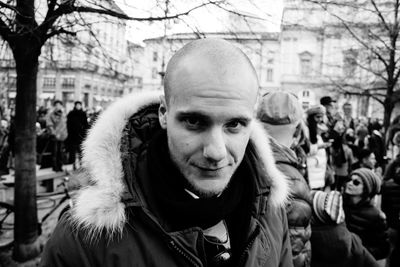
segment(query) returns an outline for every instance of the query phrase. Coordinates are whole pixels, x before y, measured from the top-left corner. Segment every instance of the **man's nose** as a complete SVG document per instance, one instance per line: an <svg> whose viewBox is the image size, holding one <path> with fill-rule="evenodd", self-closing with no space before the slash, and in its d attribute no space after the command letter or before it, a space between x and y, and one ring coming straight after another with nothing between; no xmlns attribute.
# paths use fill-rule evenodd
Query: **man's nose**
<svg viewBox="0 0 400 267"><path fill-rule="evenodd" d="M207 159L214 162L218 162L224 159L226 156L227 150L226 152L226 147L224 135L222 129L213 129L206 137L205 144L203 150L203 156Z"/></svg>

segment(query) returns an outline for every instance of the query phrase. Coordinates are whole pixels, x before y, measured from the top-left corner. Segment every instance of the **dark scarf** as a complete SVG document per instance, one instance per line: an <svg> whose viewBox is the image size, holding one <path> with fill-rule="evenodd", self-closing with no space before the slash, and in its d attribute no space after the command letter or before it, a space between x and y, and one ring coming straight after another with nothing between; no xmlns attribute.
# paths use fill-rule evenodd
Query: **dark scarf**
<svg viewBox="0 0 400 267"><path fill-rule="evenodd" d="M186 180L171 160L168 149L166 132L162 130L156 134L149 143L148 149L147 160L149 176L149 181L142 184L146 195L151 194L153 203L149 203L150 206L156 206L163 220L167 221L168 230L173 231L181 230L196 226L205 229L210 227L225 219L228 225L228 230L231 237L233 250L239 249L244 242L247 234L248 225L250 220L251 210L255 195L255 173L246 155L231 180L230 184L219 197L213 197L205 199L195 199L184 190L186 187Z"/></svg>

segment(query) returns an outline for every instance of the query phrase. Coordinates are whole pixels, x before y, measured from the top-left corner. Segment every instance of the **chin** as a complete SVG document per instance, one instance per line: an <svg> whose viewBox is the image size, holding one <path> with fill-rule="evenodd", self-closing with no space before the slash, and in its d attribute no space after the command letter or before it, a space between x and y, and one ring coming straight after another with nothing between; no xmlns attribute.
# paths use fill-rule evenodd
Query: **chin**
<svg viewBox="0 0 400 267"><path fill-rule="evenodd" d="M189 181L188 188L191 191L201 198L209 198L214 197L219 195L227 188L229 180L228 182L227 182L208 180L210 181L203 181L199 182L193 181Z"/></svg>

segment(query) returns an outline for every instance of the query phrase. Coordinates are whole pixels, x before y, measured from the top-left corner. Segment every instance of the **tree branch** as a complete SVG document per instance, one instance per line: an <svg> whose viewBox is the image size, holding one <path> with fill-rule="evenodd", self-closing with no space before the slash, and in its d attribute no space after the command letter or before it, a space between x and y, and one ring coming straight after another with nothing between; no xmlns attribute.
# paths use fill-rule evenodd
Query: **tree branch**
<svg viewBox="0 0 400 267"><path fill-rule="evenodd" d="M54 29L49 33L46 35L46 40L49 39L54 36L61 34L65 34L73 36L75 36L78 34L75 32L69 31L63 28L58 28L60 29Z"/></svg>
<svg viewBox="0 0 400 267"><path fill-rule="evenodd" d="M11 36L12 32L5 22L4 22L2 18L0 18L0 36L10 44L11 40Z"/></svg>
<svg viewBox="0 0 400 267"><path fill-rule="evenodd" d="M387 30L389 33L391 30L389 26L386 21L381 12L377 6L375 2L375 0L370 0L370 1L372 4L376 12L376 13L381 20L384 26Z"/></svg>

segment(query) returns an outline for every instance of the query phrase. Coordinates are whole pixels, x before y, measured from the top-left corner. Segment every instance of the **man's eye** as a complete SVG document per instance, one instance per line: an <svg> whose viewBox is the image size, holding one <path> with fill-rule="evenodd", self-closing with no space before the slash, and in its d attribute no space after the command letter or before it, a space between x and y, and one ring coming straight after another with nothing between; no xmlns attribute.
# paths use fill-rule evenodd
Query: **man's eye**
<svg viewBox="0 0 400 267"><path fill-rule="evenodd" d="M233 121L229 122L226 126L228 129L228 130L237 132L238 131L244 127L246 125L243 122L239 121Z"/></svg>
<svg viewBox="0 0 400 267"><path fill-rule="evenodd" d="M184 122L188 128L195 129L200 128L202 124L200 120L201 119L195 118L186 118L185 117Z"/></svg>

